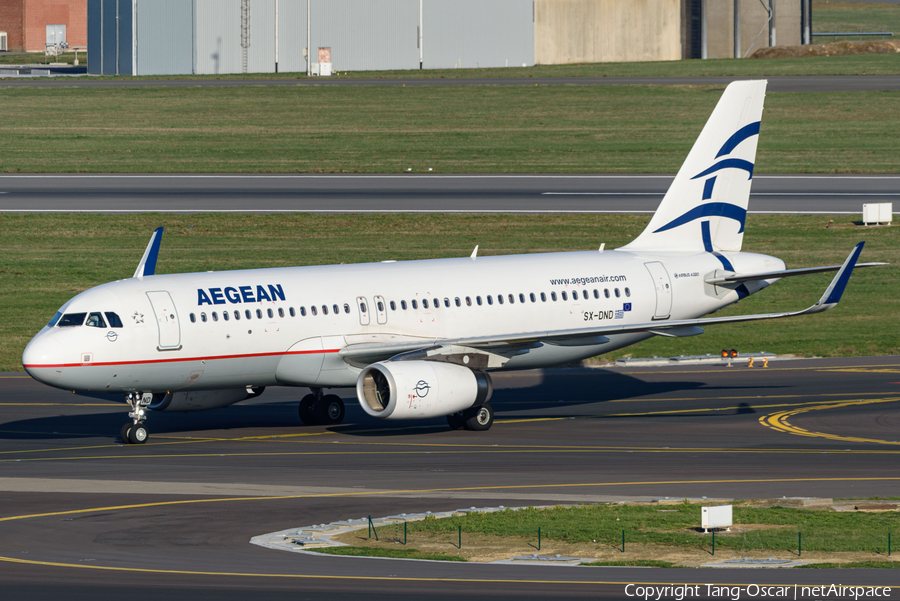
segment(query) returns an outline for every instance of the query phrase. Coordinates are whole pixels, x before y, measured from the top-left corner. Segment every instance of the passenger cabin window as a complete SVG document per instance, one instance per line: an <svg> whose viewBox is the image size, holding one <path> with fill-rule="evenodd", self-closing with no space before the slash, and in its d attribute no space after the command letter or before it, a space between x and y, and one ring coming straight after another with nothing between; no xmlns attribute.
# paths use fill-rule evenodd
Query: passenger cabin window
<svg viewBox="0 0 900 601"><path fill-rule="evenodd" d="M340 313L339 308L337 304L335 304L332 306L333 312L336 316L337 315Z"/></svg>
<svg viewBox="0 0 900 601"><path fill-rule="evenodd" d="M627 286L624 290L625 294L626 297L630 297L630 290Z"/></svg>
<svg viewBox="0 0 900 601"><path fill-rule="evenodd" d="M461 301L459 297L455 297L455 304L457 307L461 307ZM467 304L471 304L470 302Z"/></svg>
<svg viewBox="0 0 900 601"><path fill-rule="evenodd" d="M201 321L203 322L207 322L207 315L203 311L200 315Z"/></svg>
<svg viewBox="0 0 900 601"><path fill-rule="evenodd" d="M258 319L262 319L262 310L257 308L256 313Z"/></svg>
<svg viewBox="0 0 900 601"><path fill-rule="evenodd" d="M562 293L561 291L561 297L563 301L568 300L567 294L564 290Z"/></svg>
<svg viewBox="0 0 900 601"><path fill-rule="evenodd" d="M123 324L121 320L117 314L113 312L105 312L105 315L109 324L109 327L114 328L122 328Z"/></svg>
<svg viewBox="0 0 900 601"><path fill-rule="evenodd" d="M303 317L307 316L306 315L306 308L303 306L301 306L300 309L300 315Z"/></svg>
<svg viewBox="0 0 900 601"><path fill-rule="evenodd" d="M440 307L440 299L433 299L432 302L433 309L441 308Z"/></svg>
<svg viewBox="0 0 900 601"><path fill-rule="evenodd" d="M401 300L400 303L401 309L403 310L407 310L407 304L405 300Z"/></svg>
<svg viewBox="0 0 900 601"><path fill-rule="evenodd" d="M283 308L279 308L278 311L279 317L283 318L285 316Z"/></svg>
<svg viewBox="0 0 900 601"><path fill-rule="evenodd" d="M610 298L610 294L609 289L604 289L604 292L605 298Z"/></svg>
<svg viewBox="0 0 900 601"><path fill-rule="evenodd" d="M295 309L292 307L290 307L289 310L289 314L291 317L295 317L296 315Z"/></svg>
<svg viewBox="0 0 900 601"><path fill-rule="evenodd" d="M593 290L593 295L595 299L599 299L599 291L596 289Z"/></svg>
<svg viewBox="0 0 900 601"><path fill-rule="evenodd" d="M482 299L480 296L476 296L476 302L478 306L482 306Z"/></svg>
<svg viewBox="0 0 900 601"><path fill-rule="evenodd" d="M196 317L194 313L190 313L190 321L193 323L197 322L196 321Z"/></svg>
<svg viewBox="0 0 900 601"><path fill-rule="evenodd" d="M515 303L515 299L514 295L510 294L509 293L508 298L510 304L514 304Z"/></svg>
<svg viewBox="0 0 900 601"><path fill-rule="evenodd" d="M502 305L504 303L504 299L502 293L500 296L499 294L497 298L498 304Z"/></svg>
<svg viewBox="0 0 900 601"><path fill-rule="evenodd" d="M542 302L546 302L547 298L545 293L541 292L543 293L540 293L540 297Z"/></svg>
<svg viewBox="0 0 900 601"><path fill-rule="evenodd" d="M488 305L493 305L493 300L491 295L488 295L487 297L487 301Z"/></svg>
<svg viewBox="0 0 900 601"><path fill-rule="evenodd" d="M252 315L250 310L248 309L246 310L245 311L245 316L247 320L252 319Z"/></svg>
<svg viewBox="0 0 900 601"><path fill-rule="evenodd" d="M379 312L384 312L385 308L383 302L381 301L377 301L377 307Z"/></svg>
<svg viewBox="0 0 900 601"><path fill-rule="evenodd" d="M620 296L620 290L617 288L616 287L614 291L616 298L619 298Z"/></svg>
<svg viewBox="0 0 900 601"><path fill-rule="evenodd" d="M534 303L536 302L536 298L534 293L530 293L529 296L532 303Z"/></svg>
<svg viewBox="0 0 900 601"><path fill-rule="evenodd" d="M230 317L230 314L226 311L224 311L222 315L224 321L229 321Z"/></svg>
<svg viewBox="0 0 900 601"><path fill-rule="evenodd" d="M412 300L411 303L411 305L413 309L417 309L418 308L418 304L416 300Z"/></svg>
<svg viewBox="0 0 900 601"><path fill-rule="evenodd" d="M346 304L346 302L343 306L345 315L350 313L350 309L349 304Z"/></svg>
<svg viewBox="0 0 900 601"><path fill-rule="evenodd" d="M364 302L360 302L359 304L359 308L361 313L367 313L367 308L365 303Z"/></svg>
<svg viewBox="0 0 900 601"><path fill-rule="evenodd" d="M240 320L241 318L241 316L240 311L236 310L234 312L234 316L235 320Z"/></svg>
<svg viewBox="0 0 900 601"><path fill-rule="evenodd" d="M429 306L428 299L423 299L422 304L423 308L427 309Z"/></svg>
<svg viewBox="0 0 900 601"><path fill-rule="evenodd" d="M88 327L106 328L106 324L103 318L101 313L97 312L93 312L88 315L85 325L90 326Z"/></svg>
<svg viewBox="0 0 900 601"><path fill-rule="evenodd" d="M396 309L396 304L393 300L389 302L390 309L393 311L397 310Z"/></svg>
<svg viewBox="0 0 900 601"><path fill-rule="evenodd" d="M215 322L219 321L218 320L218 316L217 312L212 312L212 320Z"/></svg>
<svg viewBox="0 0 900 601"><path fill-rule="evenodd" d="M324 315L328 315L328 309L327 305L322 305L322 314Z"/></svg>
<svg viewBox="0 0 900 601"><path fill-rule="evenodd" d="M557 302L557 296L555 292L556 291L552 292L551 293L551 300L555 302L556 300Z"/></svg>
<svg viewBox="0 0 900 601"><path fill-rule="evenodd" d="M466 296L468 297L465 297L465 301L467 306L472 306L472 302L470 297Z"/></svg>
<svg viewBox="0 0 900 601"><path fill-rule="evenodd" d="M521 303L525 303L525 296L523 293L519 293L519 299Z"/></svg>
<svg viewBox="0 0 900 601"><path fill-rule="evenodd" d="M267 310L267 314L270 319L273 318L274 318L274 313L272 309L270 308L268 309Z"/></svg>
<svg viewBox="0 0 900 601"><path fill-rule="evenodd" d="M311 306L310 308L310 312L312 316L316 316L317 314L317 310L315 306Z"/></svg>
<svg viewBox="0 0 900 601"><path fill-rule="evenodd" d="M448 308L450 307L450 303L449 298L444 297L444 306Z"/></svg>

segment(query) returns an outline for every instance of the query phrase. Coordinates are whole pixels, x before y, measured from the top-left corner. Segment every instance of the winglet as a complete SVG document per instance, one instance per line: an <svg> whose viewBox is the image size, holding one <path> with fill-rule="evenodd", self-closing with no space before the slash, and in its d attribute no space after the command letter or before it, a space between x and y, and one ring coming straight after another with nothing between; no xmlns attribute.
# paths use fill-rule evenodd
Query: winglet
<svg viewBox="0 0 900 601"><path fill-rule="evenodd" d="M160 227L155 230L141 259L133 277L141 279L145 276L154 275L163 231L164 227Z"/></svg>
<svg viewBox="0 0 900 601"><path fill-rule="evenodd" d="M824 311L830 309L839 302L863 248L865 243L864 241L857 244L854 249L847 258L818 302L811 308L810 313Z"/></svg>

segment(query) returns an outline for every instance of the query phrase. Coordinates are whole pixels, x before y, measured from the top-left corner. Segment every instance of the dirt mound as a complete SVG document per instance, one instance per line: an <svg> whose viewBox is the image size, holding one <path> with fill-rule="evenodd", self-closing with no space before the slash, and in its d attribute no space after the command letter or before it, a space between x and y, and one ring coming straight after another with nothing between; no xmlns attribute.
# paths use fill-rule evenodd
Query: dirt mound
<svg viewBox="0 0 900 601"><path fill-rule="evenodd" d="M793 58L866 54L900 53L900 40L869 40L867 41L844 41L826 44L805 45L797 46L779 46L763 48L755 52L750 58Z"/></svg>

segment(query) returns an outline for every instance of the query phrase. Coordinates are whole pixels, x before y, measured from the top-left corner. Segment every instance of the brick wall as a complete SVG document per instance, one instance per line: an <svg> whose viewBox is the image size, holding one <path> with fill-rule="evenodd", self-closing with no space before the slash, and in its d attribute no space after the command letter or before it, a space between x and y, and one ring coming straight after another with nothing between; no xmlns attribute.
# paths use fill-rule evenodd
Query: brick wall
<svg viewBox="0 0 900 601"><path fill-rule="evenodd" d="M24 37L24 6L25 0L0 0L0 31L5 31L8 35L8 50L13 51L23 51L25 46Z"/></svg>
<svg viewBox="0 0 900 601"><path fill-rule="evenodd" d="M87 47L87 0L23 0L25 7L25 46L27 51L44 51L46 40L46 26L50 24L66 24L66 37L70 47Z"/></svg>

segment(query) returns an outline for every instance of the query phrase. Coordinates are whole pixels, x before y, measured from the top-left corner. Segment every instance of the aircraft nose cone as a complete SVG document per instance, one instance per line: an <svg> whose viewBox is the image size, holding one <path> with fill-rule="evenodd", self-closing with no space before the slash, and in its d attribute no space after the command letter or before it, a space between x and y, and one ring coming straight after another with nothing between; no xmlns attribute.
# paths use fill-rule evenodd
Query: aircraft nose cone
<svg viewBox="0 0 900 601"><path fill-rule="evenodd" d="M28 345L23 353L22 359L24 368L28 374L37 380L46 383L50 383L59 378L63 371L64 348L54 339L38 334Z"/></svg>

